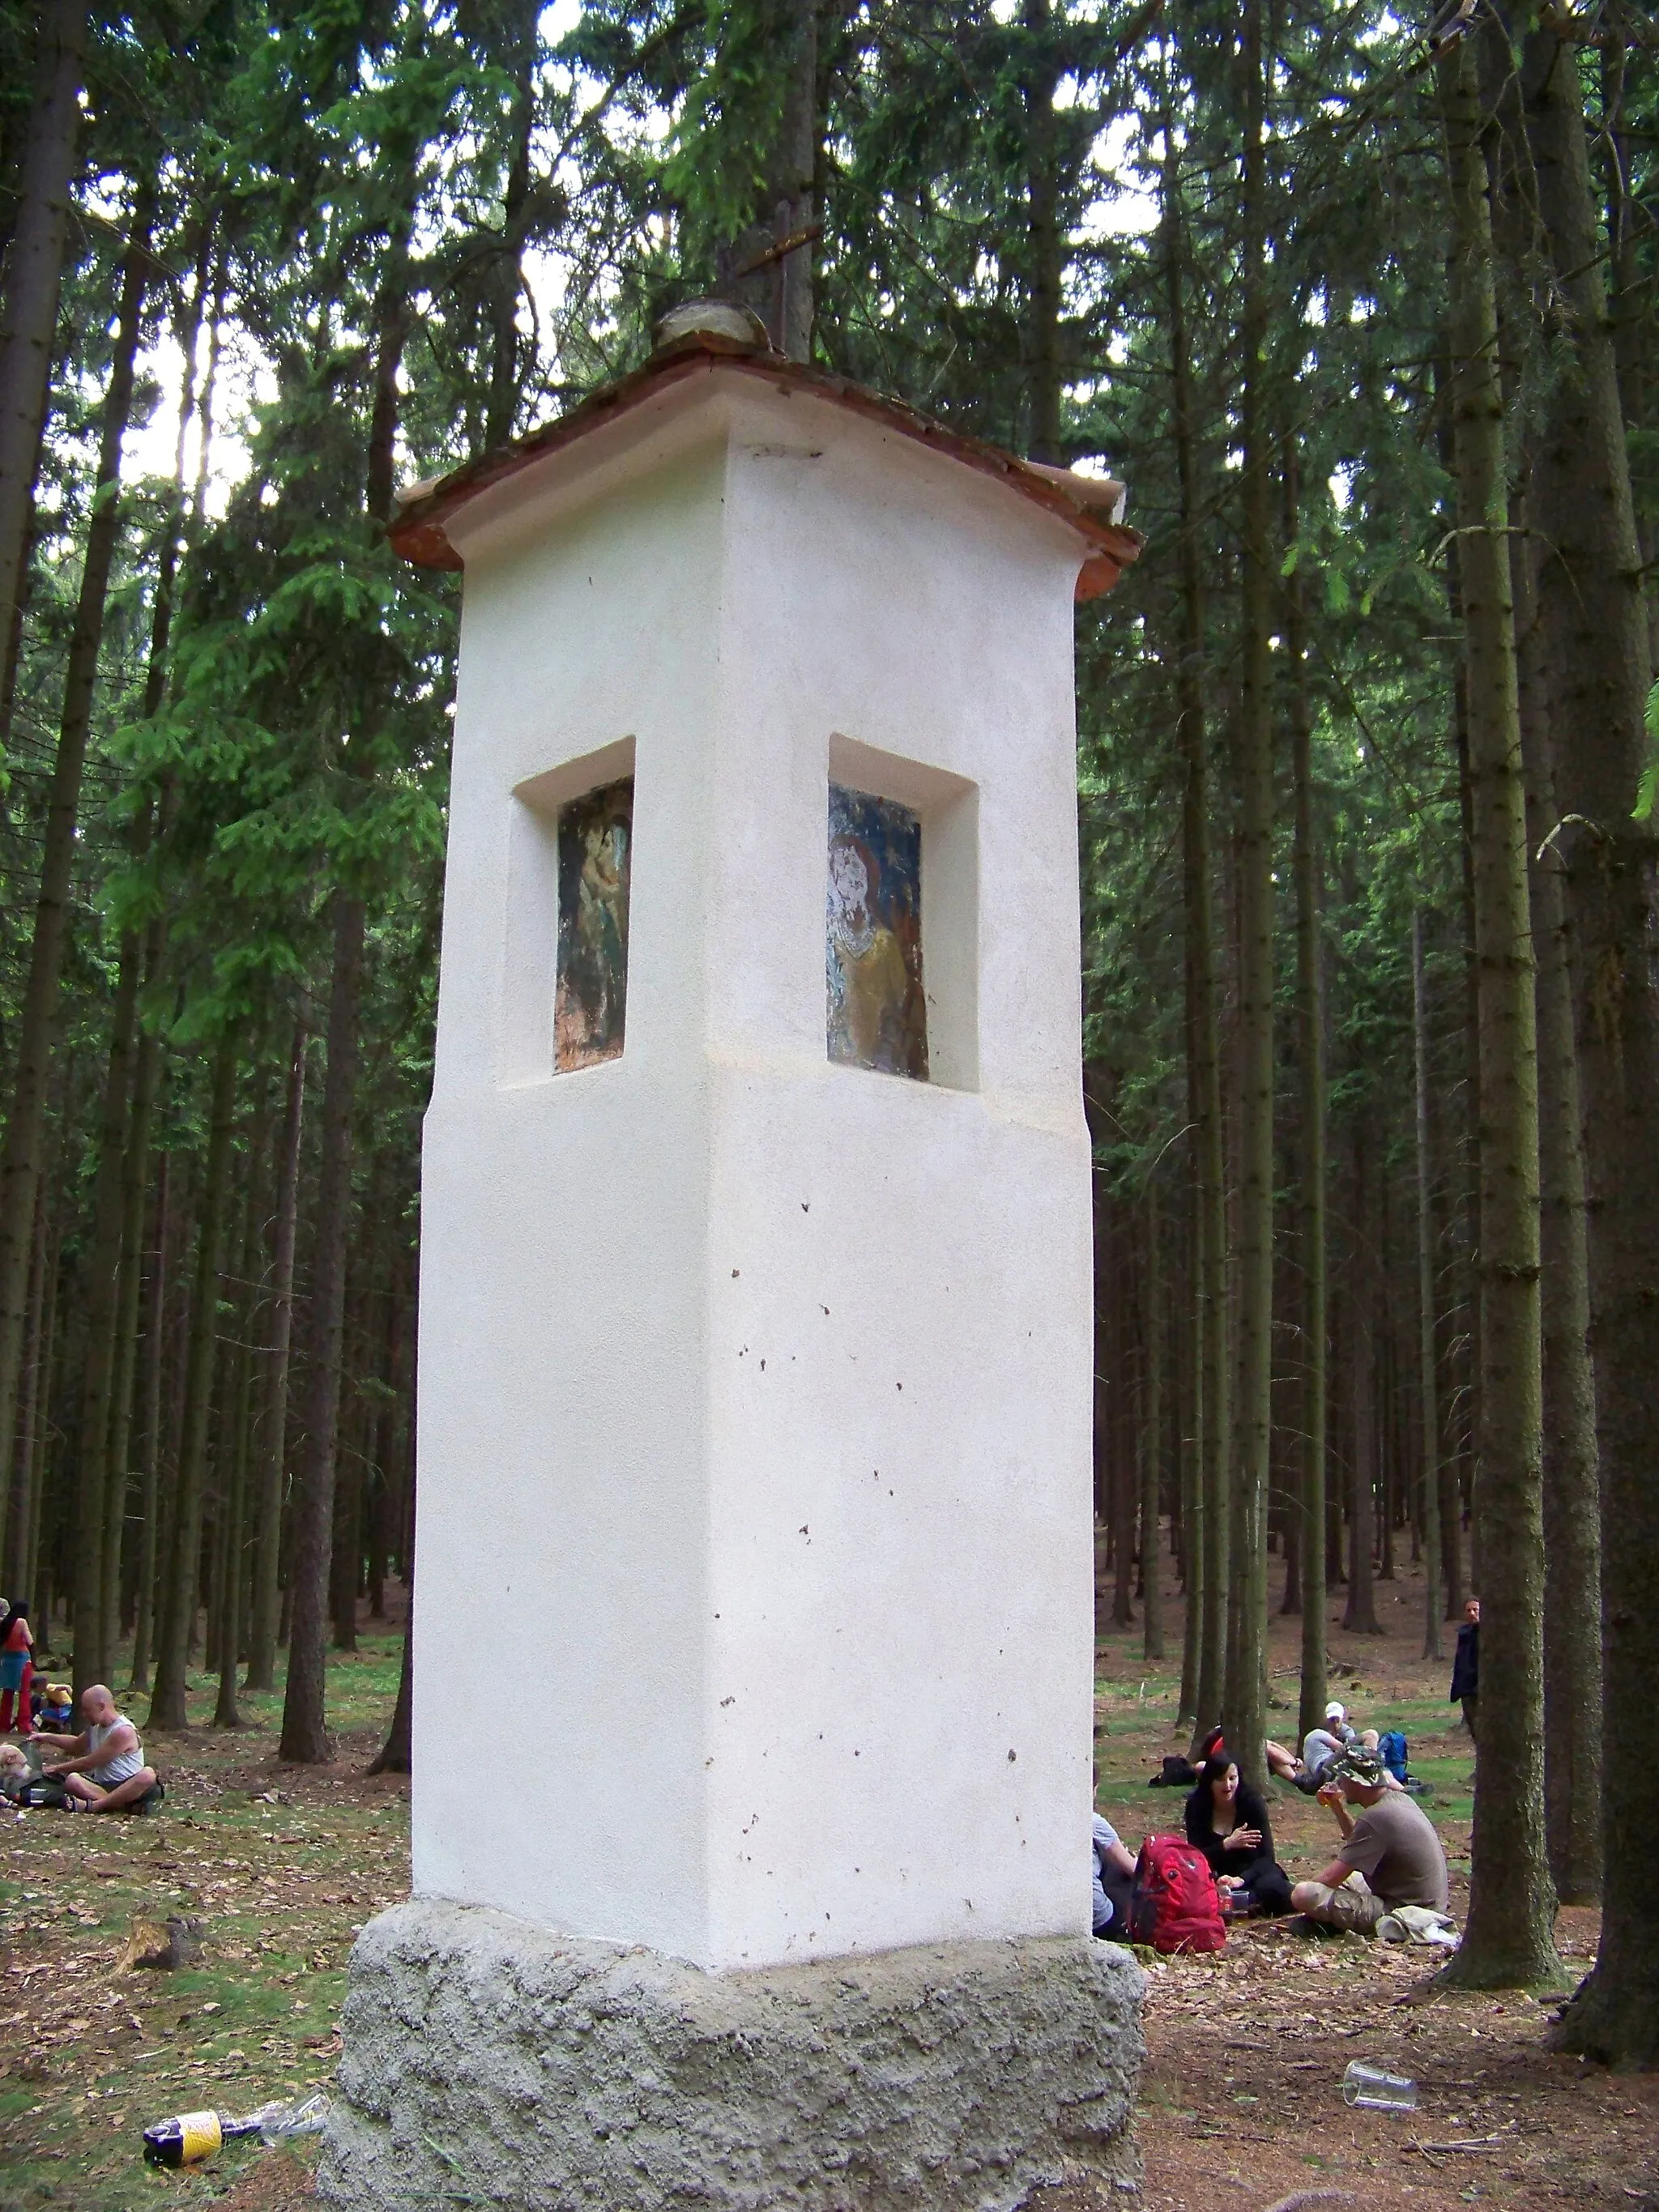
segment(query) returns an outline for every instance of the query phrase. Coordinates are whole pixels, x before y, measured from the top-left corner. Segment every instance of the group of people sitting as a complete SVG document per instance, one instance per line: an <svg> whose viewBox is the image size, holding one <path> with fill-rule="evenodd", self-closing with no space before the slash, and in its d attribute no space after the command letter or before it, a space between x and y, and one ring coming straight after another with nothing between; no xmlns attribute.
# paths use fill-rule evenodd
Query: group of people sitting
<svg viewBox="0 0 1659 2212"><path fill-rule="evenodd" d="M1415 1800L1374 1753L1348 1731L1348 1741L1332 1732L1311 1731L1299 1761L1277 1746L1268 1747L1269 1770L1314 1794L1334 1814L1340 1832L1336 1854L1317 1876L1294 1882L1277 1860L1269 1813L1263 1794L1241 1771L1218 1729L1201 1745L1202 1763L1183 1809L1186 1839L1205 1856L1228 1915L1300 1913L1309 1923L1371 1934L1386 1915L1407 1906L1445 1915L1449 1905L1449 1869L1437 1830ZM1109 1823L1094 1815L1094 1932L1098 1937L1127 1940L1128 1905L1136 1863ZM1326 1717L1346 1729L1347 1717L1338 1705ZM1314 1741L1322 1733L1331 1733L1328 1753Z"/></svg>
<svg viewBox="0 0 1659 2212"><path fill-rule="evenodd" d="M34 1640L25 1601L0 1600L0 1735L15 1731L27 1740L27 1749L15 1744L0 1745L0 1797L17 1802L39 1783L57 1784L49 1801L67 1810L108 1813L137 1809L155 1803L164 1794L155 1769L147 1764L136 1726L119 1711L108 1687L93 1684L81 1692L82 1729L74 1730L74 1702L70 1685L40 1681L33 1668Z"/></svg>

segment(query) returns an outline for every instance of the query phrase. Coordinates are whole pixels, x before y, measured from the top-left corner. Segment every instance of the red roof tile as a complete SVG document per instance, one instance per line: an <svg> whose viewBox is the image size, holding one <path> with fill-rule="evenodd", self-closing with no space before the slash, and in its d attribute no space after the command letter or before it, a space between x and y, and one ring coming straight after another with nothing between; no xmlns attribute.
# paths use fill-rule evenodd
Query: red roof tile
<svg viewBox="0 0 1659 2212"><path fill-rule="evenodd" d="M1024 459L934 421L901 402L883 397L851 380L705 329L660 349L640 369L596 392L556 420L428 483L410 486L401 498L387 533L395 549L416 565L458 569L463 564L447 534L447 521L475 495L548 454L560 451L670 386L718 368L756 378L786 393L803 392L866 417L995 479L1066 522L1088 545L1075 592L1079 601L1109 592L1142 548L1140 534L1112 518L1121 509L1121 485Z"/></svg>

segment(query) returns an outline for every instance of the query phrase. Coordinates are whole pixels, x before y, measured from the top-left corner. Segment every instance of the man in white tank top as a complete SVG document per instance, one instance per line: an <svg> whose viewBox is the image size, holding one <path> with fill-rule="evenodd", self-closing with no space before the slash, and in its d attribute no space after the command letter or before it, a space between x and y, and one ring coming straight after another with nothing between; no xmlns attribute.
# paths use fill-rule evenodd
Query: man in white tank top
<svg viewBox="0 0 1659 2212"><path fill-rule="evenodd" d="M87 1727L76 1736L41 1735L34 1740L67 1754L43 1765L42 1773L62 1779L71 1800L70 1809L111 1813L128 1808L143 1798L157 1780L155 1771L146 1764L136 1727L119 1712L108 1687L95 1684L83 1691L79 1702Z"/></svg>

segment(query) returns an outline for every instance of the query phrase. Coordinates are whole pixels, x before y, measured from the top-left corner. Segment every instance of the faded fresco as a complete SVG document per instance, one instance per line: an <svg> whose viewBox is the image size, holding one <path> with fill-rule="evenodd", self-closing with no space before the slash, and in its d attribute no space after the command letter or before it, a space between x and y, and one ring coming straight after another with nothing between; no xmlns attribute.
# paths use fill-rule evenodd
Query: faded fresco
<svg viewBox="0 0 1659 2212"><path fill-rule="evenodd" d="M615 1058L623 1050L626 1001L633 784L631 777L590 792L560 809L557 829L559 917L555 1009L556 1067L563 1072Z"/></svg>
<svg viewBox="0 0 1659 2212"><path fill-rule="evenodd" d="M831 784L829 799L826 970L828 1051L831 1060L926 1081L928 1067L921 939L921 823L908 807Z"/></svg>

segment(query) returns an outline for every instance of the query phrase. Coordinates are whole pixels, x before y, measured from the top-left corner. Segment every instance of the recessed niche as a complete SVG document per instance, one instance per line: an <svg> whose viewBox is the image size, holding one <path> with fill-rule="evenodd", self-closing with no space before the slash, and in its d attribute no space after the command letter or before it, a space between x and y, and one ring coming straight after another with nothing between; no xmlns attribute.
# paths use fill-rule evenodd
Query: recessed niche
<svg viewBox="0 0 1659 2212"><path fill-rule="evenodd" d="M830 786L826 921L827 1045L831 1060L925 1081L928 1074L927 1013L922 977L921 829L919 815L899 802L855 791L832 781Z"/></svg>
<svg viewBox="0 0 1659 2212"><path fill-rule="evenodd" d="M522 781L512 792L506 891L505 958L498 1049L498 1079L509 1086L532 1083L618 1058L625 1040L633 828L634 739L630 737Z"/></svg>
<svg viewBox="0 0 1659 2212"><path fill-rule="evenodd" d="M845 1065L959 1089L977 1089L978 856L977 787L961 777L836 734L830 740L825 914L826 1037L828 1057Z"/></svg>
<svg viewBox="0 0 1659 2212"><path fill-rule="evenodd" d="M629 776L564 803L557 820L559 915L555 1011L555 1066L561 1072L621 1056L624 1041L628 964L628 934L632 841L633 781Z"/></svg>

